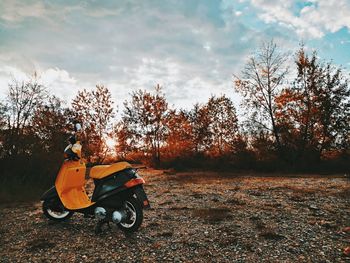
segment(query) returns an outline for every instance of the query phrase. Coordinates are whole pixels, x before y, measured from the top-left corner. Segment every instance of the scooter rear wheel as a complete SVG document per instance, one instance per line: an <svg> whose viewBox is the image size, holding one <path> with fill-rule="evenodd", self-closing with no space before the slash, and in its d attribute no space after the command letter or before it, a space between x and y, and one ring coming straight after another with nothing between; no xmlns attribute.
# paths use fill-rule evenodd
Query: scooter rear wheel
<svg viewBox="0 0 350 263"><path fill-rule="evenodd" d="M134 232L138 230L142 223L143 219L143 212L142 207L139 201L135 197L131 197L125 201L126 211L128 215L128 218L117 225L119 228L125 232Z"/></svg>
<svg viewBox="0 0 350 263"><path fill-rule="evenodd" d="M74 212L69 211L64 208L60 201L56 200L44 200L43 205L42 203L42 208L44 215L49 219L58 222L64 221L68 219L72 216Z"/></svg>

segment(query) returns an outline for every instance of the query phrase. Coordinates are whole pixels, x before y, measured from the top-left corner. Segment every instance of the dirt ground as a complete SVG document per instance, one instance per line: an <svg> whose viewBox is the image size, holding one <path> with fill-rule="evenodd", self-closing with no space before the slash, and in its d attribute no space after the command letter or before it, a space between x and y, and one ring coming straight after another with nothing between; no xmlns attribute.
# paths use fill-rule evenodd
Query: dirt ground
<svg viewBox="0 0 350 263"><path fill-rule="evenodd" d="M145 188L153 208L145 211L143 225L136 234L126 235L113 225L111 229L105 228L102 234L94 235L95 219L86 219L76 213L69 221L62 223L51 223L42 215L40 203L14 204L0 207L0 262L350 262L350 257L345 255L344 249L350 245L350 179L342 176L323 176L273 177L242 174L219 174L199 172L175 174L171 172L145 170L140 172L147 180Z"/></svg>

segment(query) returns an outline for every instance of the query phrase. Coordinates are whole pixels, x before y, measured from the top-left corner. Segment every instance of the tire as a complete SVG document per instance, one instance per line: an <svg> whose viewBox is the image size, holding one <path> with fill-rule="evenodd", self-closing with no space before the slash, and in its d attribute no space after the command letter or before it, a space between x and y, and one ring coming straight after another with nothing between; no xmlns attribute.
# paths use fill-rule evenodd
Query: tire
<svg viewBox="0 0 350 263"><path fill-rule="evenodd" d="M130 233L137 231L141 225L143 220L143 210L141 205L139 201L134 197L131 197L125 201L125 204L127 208L128 218L117 225L121 230L125 232Z"/></svg>
<svg viewBox="0 0 350 263"><path fill-rule="evenodd" d="M49 219L53 221L60 222L64 221L70 218L74 213L65 209L62 203L57 199L50 199L48 200L44 200L43 204L42 205L42 209L45 216Z"/></svg>

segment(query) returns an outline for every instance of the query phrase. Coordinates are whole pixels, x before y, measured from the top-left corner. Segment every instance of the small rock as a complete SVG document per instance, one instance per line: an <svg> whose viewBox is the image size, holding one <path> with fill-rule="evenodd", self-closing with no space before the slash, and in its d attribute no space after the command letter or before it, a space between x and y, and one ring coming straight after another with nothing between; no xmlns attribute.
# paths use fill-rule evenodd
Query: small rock
<svg viewBox="0 0 350 263"><path fill-rule="evenodd" d="M315 210L319 210L319 208L318 207L314 205L310 205L309 208L309 209L317 211Z"/></svg>

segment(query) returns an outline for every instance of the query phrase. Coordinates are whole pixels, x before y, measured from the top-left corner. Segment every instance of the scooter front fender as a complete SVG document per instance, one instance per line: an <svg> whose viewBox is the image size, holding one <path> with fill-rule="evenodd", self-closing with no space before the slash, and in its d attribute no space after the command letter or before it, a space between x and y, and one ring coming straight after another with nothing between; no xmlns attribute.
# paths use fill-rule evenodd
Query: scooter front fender
<svg viewBox="0 0 350 263"><path fill-rule="evenodd" d="M43 194L40 199L41 201L49 199L55 198L57 197L58 199L58 194L55 186L53 186Z"/></svg>

